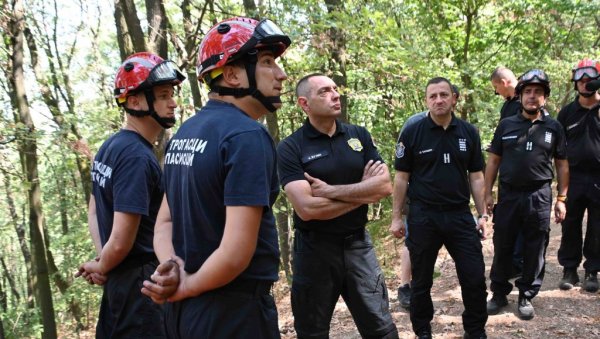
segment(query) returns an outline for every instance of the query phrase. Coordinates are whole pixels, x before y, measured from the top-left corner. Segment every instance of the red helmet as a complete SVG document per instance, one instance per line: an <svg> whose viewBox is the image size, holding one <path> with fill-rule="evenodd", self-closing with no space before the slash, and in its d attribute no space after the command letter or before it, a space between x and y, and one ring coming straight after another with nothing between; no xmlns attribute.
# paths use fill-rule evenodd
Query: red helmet
<svg viewBox="0 0 600 339"><path fill-rule="evenodd" d="M600 77L600 64L598 61L589 59L584 59L579 61L576 66L572 70L572 78L571 80L575 82L581 80L585 75L592 79L596 79Z"/></svg>
<svg viewBox="0 0 600 339"><path fill-rule="evenodd" d="M242 57L250 50L268 46L273 48L276 57L279 57L287 48L291 42L290 38L282 32L280 28L270 20L266 19L259 22L251 18L235 17L223 21L217 24L210 29L202 41L199 47L197 63L197 73L198 79L209 83L221 73L211 75L211 71L218 69L229 63Z"/></svg>
<svg viewBox="0 0 600 339"><path fill-rule="evenodd" d="M115 79L114 97L119 105L125 103L127 96L142 90L151 88L154 86L169 83L174 85L178 85L186 78L171 60L164 61L161 57L148 52L140 52L130 56L122 63L117 72Z"/></svg>

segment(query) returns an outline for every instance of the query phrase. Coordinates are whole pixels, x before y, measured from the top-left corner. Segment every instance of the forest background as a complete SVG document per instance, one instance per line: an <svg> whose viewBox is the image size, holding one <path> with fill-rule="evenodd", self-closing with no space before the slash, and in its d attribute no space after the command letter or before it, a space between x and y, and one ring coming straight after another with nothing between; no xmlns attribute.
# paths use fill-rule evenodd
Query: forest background
<svg viewBox="0 0 600 339"><path fill-rule="evenodd" d="M323 72L334 78L342 93L343 119L369 128L385 160L392 164L395 141L406 118L424 109L424 85L433 76L446 76L462 91L456 114L479 127L484 145L490 140L504 99L495 95L488 78L495 66L508 66L518 75L532 68L543 68L552 80L552 92L547 106L553 115L574 97L570 68L583 57L598 58L600 39L600 0L382 0L378 1L350 0L223 0L0 0L0 94L0 338L44 337L74 337L94 326L102 290L72 277L79 264L95 257L87 226L87 203L91 192L90 163L102 142L122 126L124 117L112 97L113 77L122 60L133 52L148 50L175 61L188 77L178 94L180 121L189 117L207 100L206 91L197 84L195 73L197 45L209 28L221 19L241 15L275 20L294 41L280 62L287 73L283 108L263 119L276 143L301 125L305 117L295 104L293 88L297 80L308 73ZM291 208L282 193L276 207L282 257L282 283L290 282ZM391 197L370 208L373 223L369 226L376 239L386 238L391 210ZM395 273L384 258L394 253L378 253L387 276ZM162 146L176 128L166 133L156 147L157 156L162 157Z"/></svg>

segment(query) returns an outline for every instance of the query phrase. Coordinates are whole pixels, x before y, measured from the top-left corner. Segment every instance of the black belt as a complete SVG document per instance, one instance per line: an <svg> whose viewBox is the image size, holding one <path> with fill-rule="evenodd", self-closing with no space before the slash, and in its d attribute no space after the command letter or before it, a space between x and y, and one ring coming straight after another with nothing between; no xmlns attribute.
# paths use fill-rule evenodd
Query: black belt
<svg viewBox="0 0 600 339"><path fill-rule="evenodd" d="M237 279L224 286L214 291L231 292L235 292L249 294L255 296L265 295L269 295L274 282L265 280L257 280Z"/></svg>

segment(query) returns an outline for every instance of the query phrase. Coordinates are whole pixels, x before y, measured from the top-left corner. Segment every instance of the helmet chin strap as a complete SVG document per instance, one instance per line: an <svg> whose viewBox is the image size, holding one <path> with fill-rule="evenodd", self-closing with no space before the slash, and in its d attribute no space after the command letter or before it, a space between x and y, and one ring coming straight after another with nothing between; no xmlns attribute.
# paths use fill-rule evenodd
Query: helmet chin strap
<svg viewBox="0 0 600 339"><path fill-rule="evenodd" d="M578 91L578 94L582 96L583 97L588 98L594 96L596 92L595 91L589 92L582 92Z"/></svg>
<svg viewBox="0 0 600 339"><path fill-rule="evenodd" d="M233 88L218 86L213 86L213 90L217 91L218 95L229 95L237 98L247 96L251 96L257 100L270 112L274 112L278 109L273 105L282 102L280 96L264 96L257 87L256 80L256 64L258 60L257 58L258 50L254 50L247 53L245 67L247 76L249 83L249 88Z"/></svg>
<svg viewBox="0 0 600 339"><path fill-rule="evenodd" d="M527 114L531 115L535 115L539 113L537 112L543 112L544 108L544 106L540 106L539 109L530 110L526 109L523 105L523 109Z"/></svg>
<svg viewBox="0 0 600 339"><path fill-rule="evenodd" d="M159 116L154 109L153 105L154 101L154 95L151 89L145 89L144 92L149 109L150 110L136 110L124 107L126 112L133 116L139 117L150 116L163 128L166 129L172 128L176 122L176 118L164 118Z"/></svg>

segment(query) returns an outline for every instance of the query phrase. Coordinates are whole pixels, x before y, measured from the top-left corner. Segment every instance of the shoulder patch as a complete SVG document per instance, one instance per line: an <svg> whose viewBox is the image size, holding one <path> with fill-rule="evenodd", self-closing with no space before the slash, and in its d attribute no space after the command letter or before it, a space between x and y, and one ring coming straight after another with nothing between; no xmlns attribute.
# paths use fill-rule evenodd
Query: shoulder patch
<svg viewBox="0 0 600 339"><path fill-rule="evenodd" d="M402 142L399 142L396 146L395 154L397 158L401 158L404 156L405 152L405 147Z"/></svg>
<svg viewBox="0 0 600 339"><path fill-rule="evenodd" d="M363 146L359 139L357 138L352 138L348 140L347 141L347 142L351 149L355 151L359 152L363 150Z"/></svg>

